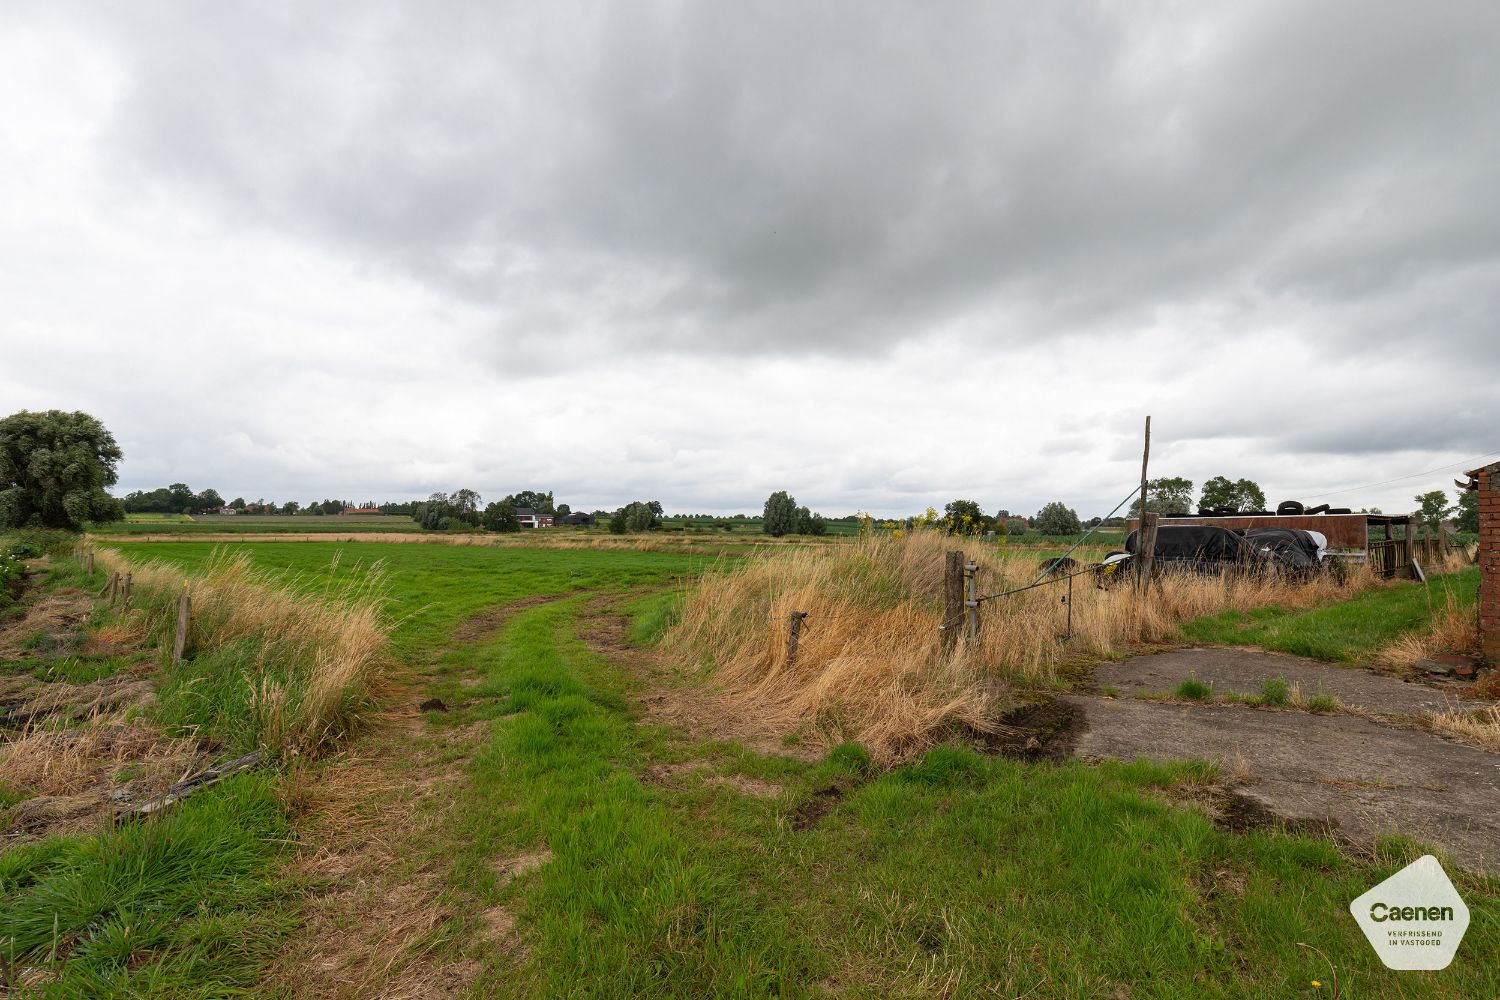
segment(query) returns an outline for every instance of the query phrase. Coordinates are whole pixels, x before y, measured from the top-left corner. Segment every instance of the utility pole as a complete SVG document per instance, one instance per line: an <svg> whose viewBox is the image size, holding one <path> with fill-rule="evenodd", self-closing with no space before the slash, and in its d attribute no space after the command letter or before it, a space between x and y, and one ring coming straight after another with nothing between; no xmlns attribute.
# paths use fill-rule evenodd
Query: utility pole
<svg viewBox="0 0 1500 1000"><path fill-rule="evenodd" d="M1138 522L1137 539L1137 550L1134 562L1136 587L1140 587L1143 581L1145 568L1143 564L1147 503L1147 488L1151 425L1151 418L1148 414L1145 419L1144 445L1139 494L1140 511L1141 515ZM1150 555L1154 557L1154 550Z"/></svg>

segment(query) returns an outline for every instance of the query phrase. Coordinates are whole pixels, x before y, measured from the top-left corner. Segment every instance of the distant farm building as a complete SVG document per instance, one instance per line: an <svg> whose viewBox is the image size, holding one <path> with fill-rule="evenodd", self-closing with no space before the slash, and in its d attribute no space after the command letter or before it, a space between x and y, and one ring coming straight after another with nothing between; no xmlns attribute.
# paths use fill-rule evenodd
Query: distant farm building
<svg viewBox="0 0 1500 1000"><path fill-rule="evenodd" d="M557 523L566 526L582 526L586 527L595 525L595 519L592 514L582 513L572 513L561 518Z"/></svg>
<svg viewBox="0 0 1500 1000"><path fill-rule="evenodd" d="M539 513L530 508L517 508L515 514L520 528L551 528L554 523L553 515Z"/></svg>

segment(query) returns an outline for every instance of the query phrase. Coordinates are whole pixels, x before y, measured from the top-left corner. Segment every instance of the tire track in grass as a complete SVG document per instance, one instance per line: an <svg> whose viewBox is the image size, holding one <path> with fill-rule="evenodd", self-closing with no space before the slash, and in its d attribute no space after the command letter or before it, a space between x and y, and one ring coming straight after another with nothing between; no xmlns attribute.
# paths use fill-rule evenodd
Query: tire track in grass
<svg viewBox="0 0 1500 1000"><path fill-rule="evenodd" d="M315 771L303 772L294 783L293 801L303 818L300 856L293 869L313 887L304 905L304 926L274 969L267 985L293 997L439 998L463 993L481 969L480 961L458 945L469 924L465 908L446 896L448 865L429 849L467 786L465 764L490 735L491 722L467 718L473 685L466 685L465 665L475 648L494 639L516 615L564 597L537 595L487 609L457 628L438 662L406 671L391 707L351 747ZM454 711L420 711L435 695ZM494 940L510 938L510 927L493 927ZM531 861L520 859L512 874L525 870Z"/></svg>

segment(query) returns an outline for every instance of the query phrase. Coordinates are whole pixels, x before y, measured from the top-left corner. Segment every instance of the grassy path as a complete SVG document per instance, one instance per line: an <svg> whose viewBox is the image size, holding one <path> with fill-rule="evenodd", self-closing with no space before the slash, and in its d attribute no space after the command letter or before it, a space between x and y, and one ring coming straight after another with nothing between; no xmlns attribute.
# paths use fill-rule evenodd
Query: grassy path
<svg viewBox="0 0 1500 1000"><path fill-rule="evenodd" d="M943 745L896 772L872 774L858 746L808 763L645 722L635 702L642 683L620 656L602 655L582 639L595 596L641 592L704 564L681 555L359 544L331 574L357 573L356 561L384 560L397 631L393 645L409 676L390 722L334 759L291 776L275 794L300 846L271 899L308 885L301 927L257 994L270 996L787 997L1281 998L1317 996L1327 968L1297 943L1318 946L1339 966L1347 997L1435 998L1500 995L1500 908L1494 883L1456 874L1474 919L1455 964L1443 973L1396 973L1382 969L1347 912L1349 901L1414 857L1414 846L1390 843L1378 858L1355 860L1324 840L1264 831L1229 833L1189 803L1213 797L1214 770L1195 764L1028 764ZM312 590L329 572L330 545L262 543L247 547L261 565L290 570ZM132 544L131 551L194 566L212 550L202 543ZM447 710L419 712L415 706L435 695Z"/></svg>
<svg viewBox="0 0 1500 1000"><path fill-rule="evenodd" d="M1437 997L1500 995L1500 975L1488 960L1500 943L1500 916L1492 886L1470 878L1460 882L1475 918L1456 965L1441 974L1395 974L1380 968L1347 913L1347 901L1404 863L1411 849L1397 845L1372 864L1352 861L1326 841L1271 832L1231 833L1216 828L1202 812L1167 801L1202 794L1214 775L1196 765L1029 765L942 746L911 767L870 777L858 748L846 747L810 765L639 723L629 698L636 681L578 638L585 598L577 596L520 611L494 636L440 654L431 689L455 710L426 716L433 745L462 746L456 791L438 797L417 868L440 873L444 920L418 943L437 976L462 977L469 995L506 997L759 996L1306 997L1327 970L1297 943L1313 943L1338 963L1348 996Z"/></svg>

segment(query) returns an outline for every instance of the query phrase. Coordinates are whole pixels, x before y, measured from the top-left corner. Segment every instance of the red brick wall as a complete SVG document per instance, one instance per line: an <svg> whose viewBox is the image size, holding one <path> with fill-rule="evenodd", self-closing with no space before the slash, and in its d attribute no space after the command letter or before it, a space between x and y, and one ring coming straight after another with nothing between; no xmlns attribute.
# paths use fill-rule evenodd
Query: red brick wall
<svg viewBox="0 0 1500 1000"><path fill-rule="evenodd" d="M1479 622L1481 649L1485 659L1491 664L1500 666L1500 463L1496 463L1479 470L1477 478L1479 487L1479 560L1481 577L1479 599Z"/></svg>

